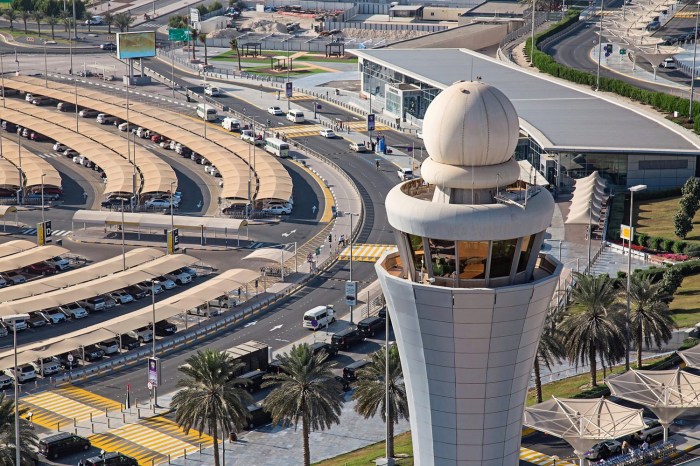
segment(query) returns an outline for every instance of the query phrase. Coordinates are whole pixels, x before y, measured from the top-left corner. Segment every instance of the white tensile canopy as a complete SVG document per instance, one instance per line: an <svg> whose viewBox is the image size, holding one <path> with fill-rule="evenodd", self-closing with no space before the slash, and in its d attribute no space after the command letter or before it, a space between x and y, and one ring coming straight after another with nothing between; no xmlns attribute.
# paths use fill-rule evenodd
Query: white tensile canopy
<svg viewBox="0 0 700 466"><path fill-rule="evenodd" d="M677 352L679 356L683 359L687 366L693 368L700 369L700 347L696 346L682 351Z"/></svg>
<svg viewBox="0 0 700 466"><path fill-rule="evenodd" d="M575 181L573 195L569 212L565 223L570 224L587 224L596 225L600 219L605 187L605 181L596 171L587 177L579 179Z"/></svg>
<svg viewBox="0 0 700 466"><path fill-rule="evenodd" d="M586 400L572 399L559 399L553 396L552 399L525 409L524 418L524 425L560 438L571 444L580 461L580 466L584 466L584 453L601 440L617 438L637 432L646 427L642 414L642 409L628 408L602 398Z"/></svg>
<svg viewBox="0 0 700 466"><path fill-rule="evenodd" d="M658 418L664 429L664 441L668 440L668 428L675 418L687 410L700 407L700 377L677 369L664 371L632 370L625 373L607 378L606 383L614 396L640 404L650 409Z"/></svg>

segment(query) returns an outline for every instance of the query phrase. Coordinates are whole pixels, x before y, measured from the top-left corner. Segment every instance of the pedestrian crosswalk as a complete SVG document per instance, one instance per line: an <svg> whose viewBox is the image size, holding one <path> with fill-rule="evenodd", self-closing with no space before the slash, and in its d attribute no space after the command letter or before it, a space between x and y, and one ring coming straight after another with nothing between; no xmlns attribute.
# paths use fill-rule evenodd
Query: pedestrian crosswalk
<svg viewBox="0 0 700 466"><path fill-rule="evenodd" d="M294 247L293 243L281 245L281 244L269 242L254 242L248 246L249 249L272 248L279 249L283 249L287 251L293 251Z"/></svg>
<svg viewBox="0 0 700 466"><path fill-rule="evenodd" d="M110 411L122 409L120 403L73 386L69 386L26 396L20 400L20 406L29 410L32 414L31 418L33 423L54 430L60 430L62 426L66 427L105 415L105 410Z"/></svg>
<svg viewBox="0 0 700 466"><path fill-rule="evenodd" d="M683 11L679 12L674 15L675 18L694 18L696 17L698 13L696 11L692 10L693 11Z"/></svg>
<svg viewBox="0 0 700 466"><path fill-rule="evenodd" d="M281 134L290 138L294 138L314 136L320 136L320 131L327 128L326 127L318 124L313 124L309 125L297 125L280 127L275 130ZM367 132L365 121L354 121L352 122L343 122L343 130L336 131L339 136L346 132L349 125L351 132ZM391 130L388 126L380 124L375 127L376 132Z"/></svg>
<svg viewBox="0 0 700 466"><path fill-rule="evenodd" d="M352 261L371 262L376 262L384 252L396 250L396 246L392 245L374 244L352 244ZM350 254L351 248L349 245L340 253L339 258L341 260L350 260Z"/></svg>
<svg viewBox="0 0 700 466"><path fill-rule="evenodd" d="M140 464L158 464L164 461L196 452L203 448L207 448L213 446L213 439L208 435L192 430L187 434L175 423L161 416L141 420L137 423L124 425L104 433L92 435L89 439L94 447L108 451L117 451L136 458Z"/></svg>
<svg viewBox="0 0 700 466"><path fill-rule="evenodd" d="M41 153L35 154L39 157L44 159L60 157L62 156L62 154L58 152L50 152L48 153Z"/></svg>
<svg viewBox="0 0 700 466"><path fill-rule="evenodd" d="M572 463L564 460L554 460L553 457L544 454L521 446L520 453L520 459L537 465L544 466L552 466L554 463L558 466L576 466Z"/></svg>
<svg viewBox="0 0 700 466"><path fill-rule="evenodd" d="M52 230L52 237L60 236L64 237L69 235L73 232L70 230ZM30 228L21 231L20 234L25 235L35 235L38 229L34 228Z"/></svg>

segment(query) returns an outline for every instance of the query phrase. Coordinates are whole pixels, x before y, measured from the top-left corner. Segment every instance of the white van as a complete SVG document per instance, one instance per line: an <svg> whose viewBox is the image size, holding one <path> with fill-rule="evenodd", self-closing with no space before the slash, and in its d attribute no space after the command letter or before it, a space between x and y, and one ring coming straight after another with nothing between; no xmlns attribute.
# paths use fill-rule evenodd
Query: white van
<svg viewBox="0 0 700 466"><path fill-rule="evenodd" d="M290 121L296 123L301 123L305 122L305 118L304 114L301 110L297 109L290 109L287 114L286 118Z"/></svg>
<svg viewBox="0 0 700 466"><path fill-rule="evenodd" d="M277 138L266 138L265 141L265 145L264 147L266 151L281 158L285 158L289 157L289 144Z"/></svg>
<svg viewBox="0 0 700 466"><path fill-rule="evenodd" d="M197 107L197 113L198 117L204 119L208 121L215 121L217 118L217 111L213 106L201 103Z"/></svg>
<svg viewBox="0 0 700 466"><path fill-rule="evenodd" d="M408 167L403 167L398 170L397 169L397 174L400 180L403 181L410 180L414 178L413 172L412 168Z"/></svg>
<svg viewBox="0 0 700 466"><path fill-rule="evenodd" d="M103 113L99 113L101 114L98 114L96 119L97 123L102 124L113 124L117 119L116 117L112 116Z"/></svg>
<svg viewBox="0 0 700 466"><path fill-rule="evenodd" d="M222 127L228 131L240 131L240 121L234 118L230 117L226 117L222 122Z"/></svg>
<svg viewBox="0 0 700 466"><path fill-rule="evenodd" d="M318 306L304 313L303 320L303 327L315 330L322 327L326 327L335 321L333 305L325 305L323 306Z"/></svg>

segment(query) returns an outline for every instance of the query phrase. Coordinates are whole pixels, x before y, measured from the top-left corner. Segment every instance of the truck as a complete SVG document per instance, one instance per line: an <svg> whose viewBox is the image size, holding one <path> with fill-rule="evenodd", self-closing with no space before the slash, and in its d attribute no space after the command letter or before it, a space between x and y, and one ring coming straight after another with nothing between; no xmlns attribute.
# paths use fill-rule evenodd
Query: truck
<svg viewBox="0 0 700 466"><path fill-rule="evenodd" d="M226 353L232 356L235 361L243 363L243 366L237 371L236 376L258 370L263 372L267 371L270 359L271 348L267 344L252 340L233 347L226 350Z"/></svg>

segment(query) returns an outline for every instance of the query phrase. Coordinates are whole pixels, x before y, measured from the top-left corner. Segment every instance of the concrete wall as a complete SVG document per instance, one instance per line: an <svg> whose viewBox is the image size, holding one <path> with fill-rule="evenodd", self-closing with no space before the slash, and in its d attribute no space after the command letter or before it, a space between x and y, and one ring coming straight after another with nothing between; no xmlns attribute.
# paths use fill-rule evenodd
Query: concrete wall
<svg viewBox="0 0 700 466"><path fill-rule="evenodd" d="M229 19L224 16L218 16L213 18L208 19L200 23L200 33L208 34L216 30L225 29Z"/></svg>
<svg viewBox="0 0 700 466"><path fill-rule="evenodd" d="M651 189L663 189L682 186L686 182L688 178L695 176L697 160L697 157L687 156L643 155L628 155L627 180L627 186L632 186L640 184L645 184Z"/></svg>
<svg viewBox="0 0 700 466"><path fill-rule="evenodd" d="M418 284L391 275L378 263L375 267L385 297L400 351L408 396L415 462L423 466L518 466L523 411L532 368L547 309L561 269L561 264L554 275L529 284L491 289L457 289Z"/></svg>
<svg viewBox="0 0 700 466"><path fill-rule="evenodd" d="M434 34L413 39L402 41L391 45L387 48L466 48L472 50L478 50L498 44L504 38L508 32L508 23L488 24L484 24L476 23L454 28Z"/></svg>

